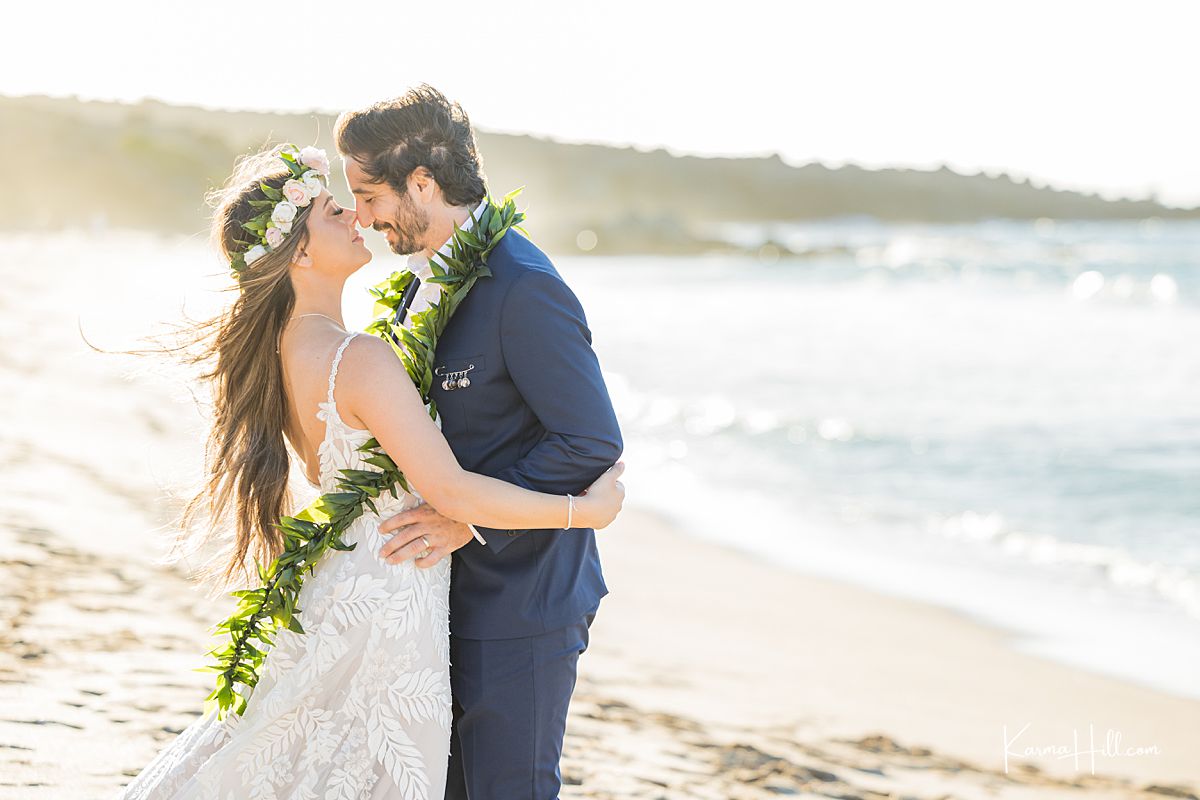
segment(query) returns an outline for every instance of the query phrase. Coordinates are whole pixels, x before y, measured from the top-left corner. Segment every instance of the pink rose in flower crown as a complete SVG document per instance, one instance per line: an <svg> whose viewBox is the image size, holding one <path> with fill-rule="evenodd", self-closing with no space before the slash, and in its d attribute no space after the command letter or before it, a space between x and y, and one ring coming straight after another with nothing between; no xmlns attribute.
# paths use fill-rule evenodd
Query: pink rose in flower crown
<svg viewBox="0 0 1200 800"><path fill-rule="evenodd" d="M323 175L328 175L330 167L328 159L324 150L311 146L307 146L301 150L299 156L301 164Z"/></svg>
<svg viewBox="0 0 1200 800"><path fill-rule="evenodd" d="M310 201L310 192L307 186L303 183L295 179L290 179L283 185L282 190L284 197L294 205L298 207L304 207L308 205Z"/></svg>
<svg viewBox="0 0 1200 800"><path fill-rule="evenodd" d="M284 239L284 233L277 227L272 226L266 229L264 237L268 245L273 249L279 247L282 243Z"/></svg>

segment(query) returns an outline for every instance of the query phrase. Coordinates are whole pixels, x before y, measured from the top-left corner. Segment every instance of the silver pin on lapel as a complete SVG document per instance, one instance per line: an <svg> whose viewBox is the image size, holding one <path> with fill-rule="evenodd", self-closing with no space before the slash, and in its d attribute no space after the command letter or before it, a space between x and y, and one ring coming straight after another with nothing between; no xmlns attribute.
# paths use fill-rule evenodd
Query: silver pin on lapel
<svg viewBox="0 0 1200 800"><path fill-rule="evenodd" d="M439 367L435 370L435 374L444 378L441 384L444 391L453 391L457 389L467 388L472 384L466 374L475 368L475 364L470 364L466 369L457 371L444 373L441 371L444 367Z"/></svg>

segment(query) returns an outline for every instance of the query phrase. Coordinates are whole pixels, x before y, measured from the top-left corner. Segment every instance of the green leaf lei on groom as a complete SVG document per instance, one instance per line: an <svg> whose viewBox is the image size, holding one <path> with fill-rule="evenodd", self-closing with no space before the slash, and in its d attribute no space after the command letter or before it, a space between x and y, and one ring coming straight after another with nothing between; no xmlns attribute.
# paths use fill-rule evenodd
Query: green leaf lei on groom
<svg viewBox="0 0 1200 800"><path fill-rule="evenodd" d="M255 562L262 586L231 593L240 600L234 614L213 628L216 634L228 633L231 641L209 652L217 661L198 670L217 673L215 689L206 697L205 714L215 706L219 718L243 713L275 634L281 627L303 635L296 604L306 571L310 574L329 550L352 550L356 546L343 543L341 536L366 508L377 514L374 500L385 491L398 498L397 486L410 492L409 482L373 437L358 448L368 456L363 460L379 470L342 469L336 490L322 495L294 517L284 515L276 525L285 537L284 551L267 567ZM376 311L386 311L364 330L389 340L434 419L438 416L431 394L435 346L453 314L479 278L491 275L486 259L510 228L520 229L525 217L514 205L519 188L497 203L489 196L472 231L455 228L447 255L438 251L430 261L433 283L441 285L441 297L426 309L412 315L409 329L395 323L394 314L415 275L407 271L398 271L371 291L376 298Z"/></svg>

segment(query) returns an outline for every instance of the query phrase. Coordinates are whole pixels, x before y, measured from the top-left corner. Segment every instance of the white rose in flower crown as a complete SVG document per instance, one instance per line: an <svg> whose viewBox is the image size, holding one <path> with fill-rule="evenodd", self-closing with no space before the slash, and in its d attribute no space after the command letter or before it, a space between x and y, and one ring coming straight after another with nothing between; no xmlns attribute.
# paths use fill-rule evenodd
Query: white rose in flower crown
<svg viewBox="0 0 1200 800"><path fill-rule="evenodd" d="M297 207L304 207L308 205L310 201L310 191L306 183L295 179L290 179L282 186L282 193L287 200Z"/></svg>
<svg viewBox="0 0 1200 800"><path fill-rule="evenodd" d="M299 157L302 165L310 168L323 175L328 175L330 167L328 159L324 150L311 146L307 146L300 151Z"/></svg>
<svg viewBox="0 0 1200 800"><path fill-rule="evenodd" d="M270 219L278 225L281 223L291 223L295 218L297 214L297 206L288 200L283 200L275 205Z"/></svg>
<svg viewBox="0 0 1200 800"><path fill-rule="evenodd" d="M244 258L245 264L248 266L258 259L266 255L268 251L261 245L254 245L245 253Z"/></svg>
<svg viewBox="0 0 1200 800"><path fill-rule="evenodd" d="M308 191L309 195L314 199L319 196L322 191L324 186L317 172L310 169L301 176L301 181Z"/></svg>
<svg viewBox="0 0 1200 800"><path fill-rule="evenodd" d="M272 248L276 248L280 246L284 239L284 233L279 227L267 227L264 237L268 245Z"/></svg>
<svg viewBox="0 0 1200 800"><path fill-rule="evenodd" d="M277 222L275 223L280 231L285 235L290 233L292 229L292 221L286 222Z"/></svg>

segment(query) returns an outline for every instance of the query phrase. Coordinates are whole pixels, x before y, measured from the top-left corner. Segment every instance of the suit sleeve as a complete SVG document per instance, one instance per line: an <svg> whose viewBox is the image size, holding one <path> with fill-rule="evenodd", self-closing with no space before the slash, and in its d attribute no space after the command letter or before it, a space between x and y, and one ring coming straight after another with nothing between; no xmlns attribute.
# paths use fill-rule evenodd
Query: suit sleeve
<svg viewBox="0 0 1200 800"><path fill-rule="evenodd" d="M623 440L601 371L581 304L566 283L554 273L532 270L521 275L507 293L500 314L500 347L512 381L546 433L522 459L492 476L528 489L551 493L578 494L617 461L623 449ZM477 526L493 551L498 552L527 530L504 531Z"/></svg>

